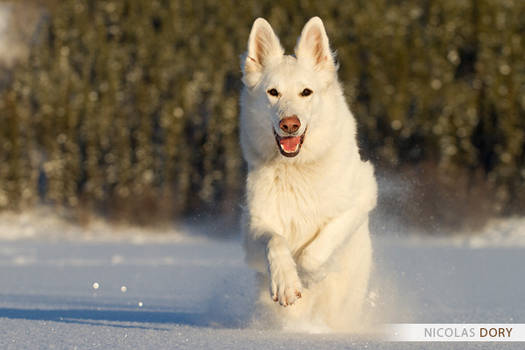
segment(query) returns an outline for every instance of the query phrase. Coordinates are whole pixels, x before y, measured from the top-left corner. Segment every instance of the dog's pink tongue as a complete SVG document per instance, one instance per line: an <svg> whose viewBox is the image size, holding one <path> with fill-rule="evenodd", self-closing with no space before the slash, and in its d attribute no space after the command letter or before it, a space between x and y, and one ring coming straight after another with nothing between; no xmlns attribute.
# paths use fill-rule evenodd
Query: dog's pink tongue
<svg viewBox="0 0 525 350"><path fill-rule="evenodd" d="M280 143L282 147L285 151L290 153L296 151L297 146L300 142L300 136L296 136L298 137L288 137L280 139Z"/></svg>

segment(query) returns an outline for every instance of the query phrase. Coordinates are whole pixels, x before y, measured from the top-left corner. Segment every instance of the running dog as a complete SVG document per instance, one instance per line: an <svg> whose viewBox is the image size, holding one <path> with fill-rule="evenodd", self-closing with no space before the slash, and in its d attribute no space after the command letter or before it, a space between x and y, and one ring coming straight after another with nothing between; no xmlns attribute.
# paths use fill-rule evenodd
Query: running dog
<svg viewBox="0 0 525 350"><path fill-rule="evenodd" d="M247 53L242 57L243 89L241 96L240 137L243 155L248 165L246 189L246 204L243 216L243 234L247 263L259 272L261 287L260 304L265 305L285 329L351 331L359 325L363 303L366 296L372 260L372 250L369 232L369 212L376 206L377 188L373 166L361 160L356 139L356 122L346 102L337 75L337 67L323 23L320 18L314 17L306 23L295 48L295 55L286 55L270 24L262 18L255 20L249 36Z"/></svg>

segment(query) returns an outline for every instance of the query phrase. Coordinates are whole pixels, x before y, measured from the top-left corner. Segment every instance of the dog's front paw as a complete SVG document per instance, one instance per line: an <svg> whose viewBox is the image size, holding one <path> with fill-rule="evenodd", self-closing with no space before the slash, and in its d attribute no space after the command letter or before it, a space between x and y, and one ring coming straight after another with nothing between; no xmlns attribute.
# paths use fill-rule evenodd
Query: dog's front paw
<svg viewBox="0 0 525 350"><path fill-rule="evenodd" d="M270 290L272 299L276 302L278 302L285 307L294 303L300 298L302 297L302 285L294 267L293 269L286 270L278 269L272 272L270 277L271 283Z"/></svg>
<svg viewBox="0 0 525 350"><path fill-rule="evenodd" d="M299 257L297 263L303 279L309 282L318 282L326 277L326 274L323 268L322 269L323 262L319 259L307 249L305 249Z"/></svg>

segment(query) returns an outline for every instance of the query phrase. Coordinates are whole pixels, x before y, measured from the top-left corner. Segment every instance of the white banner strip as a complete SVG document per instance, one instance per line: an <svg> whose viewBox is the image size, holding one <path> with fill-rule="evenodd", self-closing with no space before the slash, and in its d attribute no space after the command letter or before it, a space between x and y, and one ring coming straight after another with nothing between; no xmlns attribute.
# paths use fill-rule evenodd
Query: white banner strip
<svg viewBox="0 0 525 350"><path fill-rule="evenodd" d="M434 342L438 341L447 342L470 342L474 341L491 342L525 342L525 324L390 324L385 326L384 333L386 340L392 341L407 342L415 341L420 342Z"/></svg>

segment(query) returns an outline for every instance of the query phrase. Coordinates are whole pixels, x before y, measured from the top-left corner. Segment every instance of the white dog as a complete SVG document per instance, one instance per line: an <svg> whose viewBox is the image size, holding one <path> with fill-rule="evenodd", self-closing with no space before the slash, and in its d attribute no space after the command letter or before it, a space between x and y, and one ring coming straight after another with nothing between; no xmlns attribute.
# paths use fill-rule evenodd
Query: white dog
<svg viewBox="0 0 525 350"><path fill-rule="evenodd" d="M285 55L278 39L268 22L261 18L254 22L248 41L248 50L242 61L244 87L241 98L240 135L243 154L248 164L247 193L247 206L243 217L244 241L248 263L259 272L264 286L260 301L274 311L277 318L285 328L303 330L354 330L359 322L362 305L365 300L371 265L372 251L368 226L368 214L376 205L377 188L372 164L360 160L356 138L356 123L345 101L337 75L337 68L322 21L314 16L304 27L295 49L295 56Z"/></svg>

